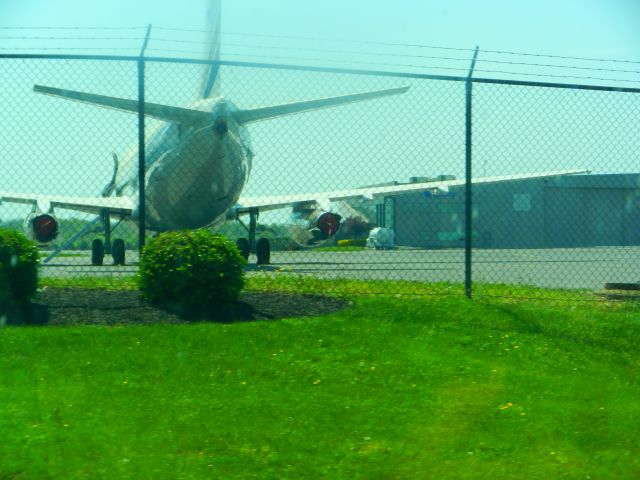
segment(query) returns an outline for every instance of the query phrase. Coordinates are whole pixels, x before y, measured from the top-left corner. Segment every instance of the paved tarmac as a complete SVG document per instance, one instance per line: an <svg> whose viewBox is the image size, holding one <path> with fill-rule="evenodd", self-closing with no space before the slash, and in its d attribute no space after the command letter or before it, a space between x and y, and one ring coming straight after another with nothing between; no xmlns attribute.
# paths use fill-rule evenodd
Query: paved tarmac
<svg viewBox="0 0 640 480"><path fill-rule="evenodd" d="M597 247L576 249L499 250L474 250L473 255L473 282L481 282L536 285L540 287L601 290L607 282L640 282L640 247ZM351 252L328 252L316 251L272 252L272 265L260 268L250 264L247 270L248 275L262 275L266 272L276 275L297 275L321 278L350 278L360 279L464 282L464 250L426 250L401 248L394 250L367 250ZM105 265L101 267L90 266L90 255L86 252L67 252L42 267L41 275L56 277L74 277L87 275L108 277L129 276L137 272L138 253L130 250L127 254L127 266L114 266L109 264L110 257L105 257ZM251 262L256 261L252 255Z"/></svg>

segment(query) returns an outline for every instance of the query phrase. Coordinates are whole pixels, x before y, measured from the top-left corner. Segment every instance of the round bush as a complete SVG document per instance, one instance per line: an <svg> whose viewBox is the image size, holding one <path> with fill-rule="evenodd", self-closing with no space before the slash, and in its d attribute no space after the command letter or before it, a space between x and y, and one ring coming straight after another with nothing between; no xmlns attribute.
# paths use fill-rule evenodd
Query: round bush
<svg viewBox="0 0 640 480"><path fill-rule="evenodd" d="M231 302L236 300L244 283L243 275L246 262L235 244L222 235L215 235L205 230L160 233L145 246L140 262L139 275L140 288L145 298L155 303L171 303L189 307L198 307Z"/></svg>
<svg viewBox="0 0 640 480"><path fill-rule="evenodd" d="M22 234L15 231L0 229L0 305L9 305L22 306L28 304L37 290L39 257L37 245Z"/></svg>

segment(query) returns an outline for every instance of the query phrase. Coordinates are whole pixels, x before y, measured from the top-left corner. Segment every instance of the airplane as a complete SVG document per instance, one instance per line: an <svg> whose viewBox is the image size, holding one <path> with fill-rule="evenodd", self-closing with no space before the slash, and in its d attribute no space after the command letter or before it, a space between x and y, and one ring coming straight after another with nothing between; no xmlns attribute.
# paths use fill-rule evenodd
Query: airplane
<svg viewBox="0 0 640 480"><path fill-rule="evenodd" d="M145 115L162 121L153 131L145 145L146 157L145 210L147 231L161 231L213 227L229 219L249 214L249 239L239 239L238 244L245 258L252 250L257 250L258 263L268 263L270 250L269 242L262 238L255 244L256 219L260 211L277 208L273 201L259 202L239 198L249 178L254 153L247 129L248 124L278 117L405 93L409 87L395 88L251 109L240 110L230 101L219 95L220 86L218 61L220 53L220 0L209 0L208 5L207 43L210 47L207 56L213 62L203 76L199 100L182 107L145 102ZM111 217L135 221L139 218L139 200L137 168L138 154L137 146L132 146L122 160L114 153L113 176L98 197L80 197L0 192L0 202L31 204L32 210L25 220L23 227L26 234L40 244L48 244L58 236L60 225L54 209L64 209L96 214L95 219L43 261L48 262L61 250L99 223L104 231L104 242L97 238L92 245L92 265L102 265L105 253L112 253L114 264L123 264L125 257L124 241L116 239L111 246ZM34 85L34 92L132 113L138 112L138 101L38 85ZM340 215L318 210L311 199L289 203L298 217L308 217L315 237L329 238L339 229ZM275 201L280 206L282 198Z"/></svg>
<svg viewBox="0 0 640 480"><path fill-rule="evenodd" d="M409 87L402 87L251 109L238 109L230 100L220 97L202 99L184 107L178 107L145 102L145 114L165 122L158 125L146 144L146 229L157 232L211 227L244 214L250 215L250 239L255 238L255 220L260 211L291 206L299 212L312 205L315 199L307 196L241 199L241 193L249 178L254 153L246 126L251 123L293 114L404 93ZM115 156L113 176L98 197L80 197L0 192L0 202L28 203L34 208L23 224L27 235L42 245L55 240L59 231L59 222L54 212L56 208L98 214L105 232L105 243L109 244L111 236L111 216L135 221L139 218L138 204L137 149L132 147L121 161ZM137 101L44 86L34 85L36 92L134 113L138 111ZM340 221L339 214L314 210L308 212L317 236L326 238L337 234ZM92 264L102 264L104 245L101 241L93 241ZM259 242L258 263L267 263L270 247L262 238ZM114 242L112 254L117 265L123 262L123 242L118 239ZM245 256L252 242L243 239L239 245Z"/></svg>
<svg viewBox="0 0 640 480"><path fill-rule="evenodd" d="M376 198L413 191L441 192L465 182L457 180L341 190L337 191L255 197L243 197L241 193L249 180L254 153L247 126L253 123L290 115L404 94L410 89L406 86L241 110L231 101L219 95L219 69L215 61L204 76L198 101L182 107L148 102L144 104L145 115L160 120L146 142L145 229L157 232L186 229L208 228L249 215L248 238L239 239L237 244L246 259L252 252L256 254L258 264L269 264L271 247L267 239L261 238L256 242L256 222L260 212L291 207L293 215L306 221L311 245L332 237L339 231L341 216L331 210L331 201L357 198ZM111 218L137 222L140 216L137 165L138 155L137 146L133 146L121 160L114 153L112 177L100 194L92 197L8 192L0 192L0 201L31 205L32 209L24 223L25 233L40 244L48 244L57 237L61 226L54 210L63 209L95 214L96 218L45 259L45 264L74 240L100 224L106 240L96 239L92 242L92 265L103 265L105 253L111 253L114 265L125 264L125 245L122 239L111 241L112 231ZM37 93L137 114L139 101L36 84L33 89ZM520 178L563 175L584 172L566 171L477 179L473 182L495 182ZM216 59L219 55L219 38L214 34L210 57Z"/></svg>

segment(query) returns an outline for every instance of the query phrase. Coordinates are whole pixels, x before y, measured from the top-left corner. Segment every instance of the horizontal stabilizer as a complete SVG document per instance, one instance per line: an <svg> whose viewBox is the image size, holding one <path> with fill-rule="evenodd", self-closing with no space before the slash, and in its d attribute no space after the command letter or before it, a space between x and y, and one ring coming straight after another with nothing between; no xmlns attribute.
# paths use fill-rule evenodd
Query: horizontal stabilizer
<svg viewBox="0 0 640 480"><path fill-rule="evenodd" d="M134 113L138 113L138 101L63 89L38 85L34 85L34 91L36 92L60 97L68 99L114 109ZM144 107L145 115L150 116L165 121L187 125L206 125L212 123L212 119L210 114L202 111L165 105L145 102Z"/></svg>
<svg viewBox="0 0 640 480"><path fill-rule="evenodd" d="M409 86L340 96L251 109L236 111L232 113L238 122L242 124L341 105L392 95L405 93L409 88ZM120 98L38 85L34 85L34 92L46 94L81 102L133 113L138 113L138 101ZM154 103L144 102L144 114L165 121L186 125L201 126L212 124L214 120L209 112Z"/></svg>
<svg viewBox="0 0 640 480"><path fill-rule="evenodd" d="M404 87L340 96L292 103L274 106L250 109L234 112L234 116L239 123L243 124L288 115L320 109L387 96L405 93L410 87Z"/></svg>

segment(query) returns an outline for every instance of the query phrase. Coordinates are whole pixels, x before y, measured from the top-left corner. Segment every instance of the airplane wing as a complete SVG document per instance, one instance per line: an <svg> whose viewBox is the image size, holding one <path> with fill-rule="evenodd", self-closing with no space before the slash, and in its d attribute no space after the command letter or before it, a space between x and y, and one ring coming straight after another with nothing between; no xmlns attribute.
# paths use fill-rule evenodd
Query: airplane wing
<svg viewBox="0 0 640 480"><path fill-rule="evenodd" d="M437 181L394 185L348 189L329 192L321 192L302 194L250 197L241 197L235 210L237 214L244 214L256 208L262 211L274 210L296 205L314 202L328 210L330 202L358 198L370 200L396 194L424 191L431 191L435 193L442 193L454 186L462 186L466 183L464 179L455 180ZM589 170L565 170L539 173L531 173L501 176L482 177L471 180L474 185L528 179L558 177L567 175L588 174Z"/></svg>
<svg viewBox="0 0 640 480"><path fill-rule="evenodd" d="M131 215L135 207L135 202L133 198L127 197L90 197L68 196L58 196L5 192L0 192L0 204L4 202L32 205L37 206L42 212L47 212L52 208L58 208L90 213L98 214L105 211L115 214L122 215Z"/></svg>

